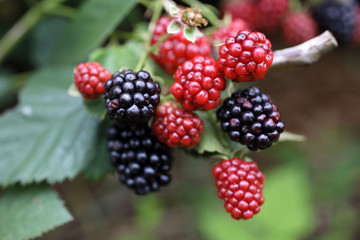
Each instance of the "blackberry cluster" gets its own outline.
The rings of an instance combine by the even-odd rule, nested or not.
[[[354,29],[355,21],[355,13],[356,9],[354,3],[347,3],[337,2],[333,0],[323,2],[315,7],[314,12],[313,10],[314,17],[317,22],[322,30],[327,30],[331,31],[339,43],[347,43],[351,40]]]
[[[233,218],[238,220],[242,219],[246,220],[251,218],[261,210],[261,206],[264,202],[264,198],[262,194],[263,184],[265,177],[263,173],[258,168],[257,164],[253,161],[247,162],[238,158],[234,158],[230,160],[224,160],[213,168],[213,175],[216,180],[216,186],[218,189],[218,197],[224,200],[225,202],[224,206],[226,211],[230,213]]]
[[[166,145],[160,143],[153,134],[151,130],[147,125],[136,126],[128,126],[126,125],[122,127],[118,126],[111,127],[108,131],[108,150],[109,148],[112,163],[119,173],[120,178],[120,182],[124,184],[129,188],[134,190],[137,195],[144,195],[150,192],[157,191],[159,187],[168,184],[171,180],[168,172],[171,168],[172,158]]]
[[[241,89],[232,94],[233,95],[225,100],[223,106],[218,109],[217,113],[217,117],[221,122],[221,126],[223,131],[228,133],[231,140],[239,142],[242,144],[247,145],[248,149],[255,151],[259,149],[264,149],[269,147],[279,139],[279,135],[284,131],[284,124],[280,119],[280,114],[277,109],[277,108],[271,101],[268,95],[261,93],[259,89],[255,87],[251,87],[246,89]]]
[[[108,116],[113,120],[119,123],[129,122],[136,123],[148,121],[155,111],[160,101],[160,85],[154,82],[149,73],[142,70],[136,73],[130,70],[122,72],[116,72],[112,77],[112,79],[108,80],[105,85],[105,107],[106,107]]]

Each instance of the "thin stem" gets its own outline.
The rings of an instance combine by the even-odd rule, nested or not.
[[[158,39],[158,40],[155,44],[150,47],[149,52],[154,52],[160,45],[162,43],[171,36],[171,34],[168,34],[164,35]]]
[[[152,14],[151,20],[149,24],[148,31],[148,38],[145,44],[145,50],[142,55],[135,69],[135,71],[138,71],[142,69],[148,56],[150,52],[151,44],[151,40],[156,24],[156,23],[160,17],[162,10],[162,2],[161,0],[157,0],[155,3],[153,11],[153,16]]]
[[[0,64],[4,59],[20,41],[38,22],[46,13],[50,12],[58,6],[63,0],[56,0],[52,1],[44,1],[40,2],[33,7],[14,25],[12,27],[0,40]]]
[[[271,70],[277,68],[282,68],[290,66],[304,65],[313,63],[320,59],[321,56],[338,46],[338,44],[331,32],[326,31],[320,35],[301,44],[296,46],[284,49],[274,51],[274,60],[270,68]]]

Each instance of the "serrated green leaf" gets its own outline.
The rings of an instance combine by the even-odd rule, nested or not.
[[[124,67],[127,69],[134,69],[140,56],[142,52],[138,50],[142,47],[140,43],[136,42],[128,41],[126,44],[117,46],[112,46],[105,48],[99,48],[92,52],[90,56],[90,61],[96,61],[100,62],[103,66],[113,73],[117,71],[122,67]]]
[[[67,94],[67,89],[72,80],[72,66],[67,67],[49,68],[36,73],[29,79],[29,83],[22,93],[19,106],[13,111],[7,113],[0,118],[0,156],[0,185],[5,186],[19,182],[23,184],[34,182],[46,181],[50,183],[61,181],[67,178],[72,178],[88,166],[97,152],[96,137],[99,130],[99,120],[89,115],[82,103],[82,99],[72,97]]]
[[[136,4],[136,0],[87,0],[80,8],[76,19],[68,25],[64,32],[64,33],[56,46],[56,50],[50,59],[50,64],[75,64],[85,59],[87,55],[96,47],[102,43],[111,32],[126,16]]]
[[[167,33],[172,34],[174,34],[180,32],[182,29],[181,23],[180,25],[177,21],[173,21],[168,25],[167,29]]]
[[[0,199],[0,239],[5,240],[24,240],[40,236],[44,233],[51,230],[56,227],[71,221],[73,218],[55,192],[44,185],[40,186],[30,186],[23,188],[18,186],[8,189]]]
[[[265,240],[282,239],[302,239],[307,233],[311,231],[313,226],[312,211],[310,199],[310,186],[308,177],[304,168],[297,165],[288,164],[288,165],[266,172],[266,179],[264,183],[264,192],[265,201],[261,208],[261,211],[251,219],[246,221],[241,220],[237,221],[231,218],[230,214],[225,211],[222,201],[215,198],[216,194],[215,190],[211,191],[212,196],[199,196],[199,199],[208,199],[205,205],[203,200],[199,206],[200,213],[198,222],[200,227],[200,231],[204,234],[205,238],[211,240],[231,240],[236,239],[236,236],[241,236],[242,239],[253,240],[261,239]]]

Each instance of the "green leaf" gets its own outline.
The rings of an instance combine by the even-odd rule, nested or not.
[[[102,43],[106,38],[127,15],[136,4],[136,0],[88,0],[80,8],[76,19],[68,25],[64,32],[64,33],[56,46],[56,50],[50,59],[50,64],[75,64],[80,61],[84,61],[85,57],[96,47]]]
[[[108,120],[104,120],[100,125],[95,138],[94,147],[96,147],[96,150],[88,163],[86,168],[84,170],[84,174],[86,178],[92,181],[98,181],[104,177],[110,172],[112,172],[115,170],[111,163],[110,158],[109,152],[107,146],[107,137],[106,135],[109,124]]]
[[[206,113],[202,112],[197,112],[197,113],[202,120],[204,125],[204,130],[202,133],[200,141],[194,146],[196,147],[192,148],[200,154],[203,154],[207,152],[210,153],[215,153],[226,154],[230,157],[231,151],[231,150],[226,148],[227,144],[226,140],[224,137],[223,132],[219,130],[216,122],[215,117],[213,112]],[[212,117],[213,119],[210,118]]]
[[[173,1],[170,1],[167,0],[163,1],[163,4],[164,8],[169,15],[173,17],[177,15],[181,10],[182,9],[179,9]]]
[[[104,106],[104,100],[101,96],[99,99],[95,100],[84,100],[84,104],[86,108],[86,109],[90,115],[96,117],[101,120],[102,120],[105,118],[106,114],[106,110]]]
[[[0,105],[0,111],[1,111],[6,108],[9,104],[17,102],[16,101],[16,97],[17,93],[25,81],[22,79],[18,79],[5,72],[0,72],[0,100],[1,98]]]
[[[209,196],[199,196],[198,199],[209,199],[209,201],[199,203],[200,209],[199,220],[200,230],[206,239],[213,240],[232,240],[237,236],[241,236],[241,239],[253,240],[260,239],[266,240],[281,239],[301,239],[312,230],[313,225],[312,216],[312,212],[310,197],[311,188],[308,177],[304,168],[291,164],[278,168],[266,173],[266,179],[264,183],[264,192],[265,202],[261,208],[261,211],[251,219],[246,221],[236,221],[224,210],[222,201],[216,199],[216,190],[211,190],[212,198]]]
[[[142,48],[141,43],[129,41],[126,44],[117,46],[112,46],[105,48],[99,48],[92,52],[90,56],[90,61],[96,61],[100,62],[103,66],[113,73],[119,70],[120,68],[133,69],[135,68],[138,60],[142,52],[138,50]]]
[[[185,38],[193,43],[195,43],[197,35],[198,36],[202,36],[201,32],[196,29],[198,28],[194,27],[185,27],[184,32],[184,34]]]
[[[99,126],[99,119],[89,116],[82,103],[82,99],[72,97],[67,94],[67,89],[72,80],[72,66],[45,69],[36,73],[29,79],[29,83],[22,93],[19,106],[13,111],[7,113],[0,118],[0,156],[0,185],[6,186],[18,182],[26,184],[45,180],[50,183],[61,181],[67,178],[72,178],[88,166],[96,155],[98,150],[97,141],[98,131],[102,130]]]
[[[5,240],[23,240],[38,237],[56,227],[71,221],[73,218],[55,192],[46,186],[42,185],[43,186],[29,186],[24,188],[17,186],[7,190],[0,200],[0,227],[0,239]]]
[[[168,25],[167,29],[167,33],[172,34],[174,34],[180,32],[182,29],[182,25],[178,23],[178,22],[174,20],[175,21],[173,21]]]
[[[36,66],[41,66],[47,63],[51,55],[54,51],[55,47],[62,35],[69,21],[69,20],[61,17],[51,16],[47,16],[40,21],[31,32],[30,38],[31,40],[31,46],[29,46],[30,55],[32,63]]]

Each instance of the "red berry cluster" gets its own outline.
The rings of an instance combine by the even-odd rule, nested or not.
[[[195,114],[191,112],[185,111],[177,107],[172,101],[168,101],[164,103],[157,109],[155,117],[152,124],[152,129],[154,133],[157,137],[159,141],[166,144],[170,147],[179,146],[192,147],[199,141],[204,128],[202,120]]]
[[[287,15],[283,23],[282,30],[282,36],[285,41],[290,45],[297,45],[317,36],[318,32],[318,27],[316,21],[308,14],[304,12],[295,12]]]
[[[210,45],[206,37],[198,37],[194,43],[193,43],[186,39],[182,31],[178,32],[180,33],[173,34],[160,45],[158,54],[152,54],[153,59],[170,74],[174,74],[176,70],[181,64],[187,60],[191,59],[196,56],[209,56],[211,51]],[[172,19],[167,16],[162,16],[158,21],[151,41],[152,45],[156,43],[159,39],[159,38],[167,33],[167,28]]]
[[[271,33],[275,32],[280,27],[280,21],[284,14],[288,9],[288,0],[261,0],[255,1],[251,0],[247,0],[243,1],[240,0],[236,1],[230,1],[225,3],[223,10],[224,13],[227,12],[231,13],[233,18],[241,18],[245,20],[249,24],[251,28]]]
[[[273,57],[272,46],[270,42],[263,33],[258,32],[240,31],[236,36],[227,38],[224,45],[219,48],[219,59],[217,60],[219,69],[224,72],[225,76],[237,82],[241,82],[259,80],[263,79],[273,61]]]
[[[245,21],[241,19],[233,19],[230,25],[231,26],[221,27],[214,32],[211,36],[212,41],[215,45],[216,44],[224,43],[227,37],[232,36],[236,36],[239,31],[246,30],[250,29],[250,28],[246,21]]]
[[[221,103],[220,92],[226,88],[226,83],[221,72],[220,72],[214,59],[210,57],[196,56],[191,60],[185,61],[175,74],[175,81],[171,87],[171,93],[175,98],[186,110],[191,111],[198,109],[203,110],[209,110],[217,107]]]
[[[257,164],[253,161],[247,162],[238,158],[232,158],[234,159],[221,161],[221,164],[217,165],[213,168],[213,175],[216,180],[216,186],[218,189],[218,197],[224,200],[225,202],[224,206],[226,211],[235,219],[247,219],[251,218],[260,211],[260,207],[264,202],[264,198],[262,194],[263,184],[265,177],[263,173],[258,168]]]
[[[82,63],[78,64],[75,70],[74,75],[74,83],[84,98],[91,99],[96,99],[105,92],[104,85],[107,80],[111,79],[111,73],[106,69],[98,62],[94,62],[90,63]]]

